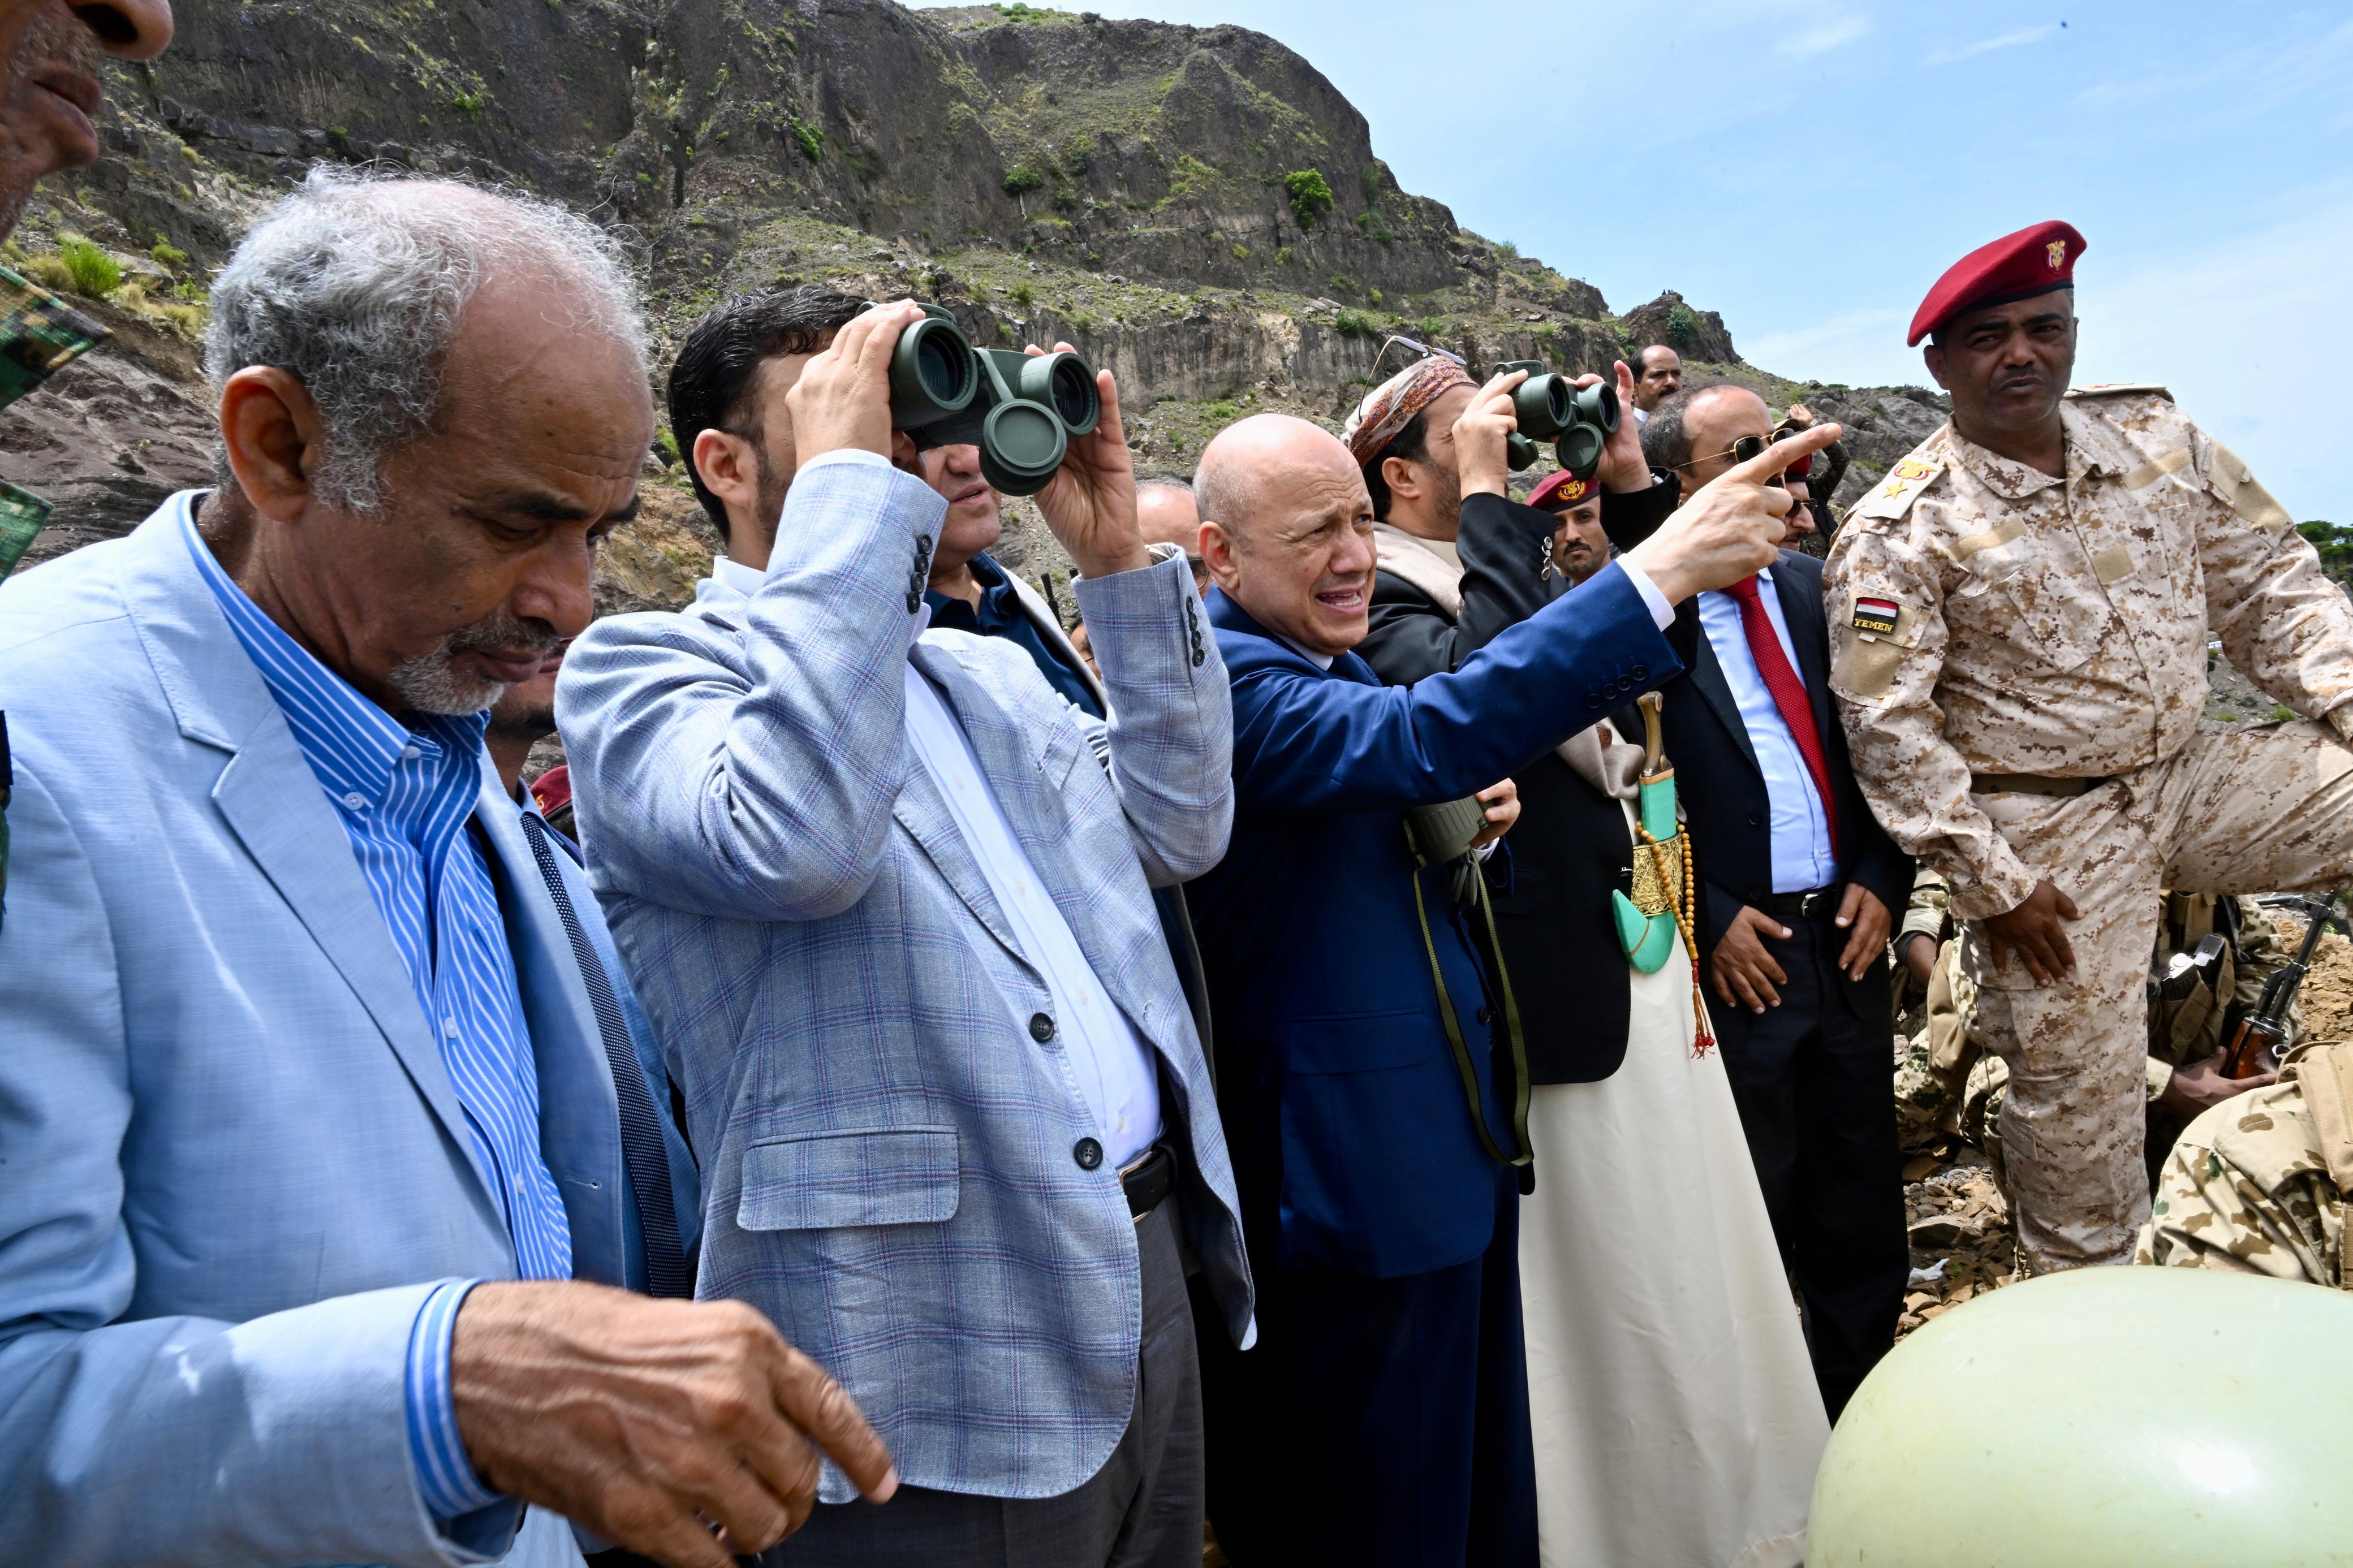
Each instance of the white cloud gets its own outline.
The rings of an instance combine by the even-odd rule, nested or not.
[[[1925,58],[1924,66],[1933,67],[1955,63],[2004,48],[2032,43],[2051,36],[2059,30],[2057,24],[2044,24],[2040,26],[2022,28],[1966,45],[1938,50]]]
[[[1871,30],[1873,25],[1869,18],[1853,13],[1827,17],[1779,44],[1775,52],[1786,58],[1805,58],[1829,52],[1862,37]]]
[[[1861,384],[1921,383],[1926,376],[1916,353],[1902,346],[1908,314],[1891,306],[1856,310],[1815,322],[1735,338],[1742,359],[1781,375]]]
[[[2341,184],[2283,195],[2268,226],[2256,218],[2195,250],[2146,258],[2118,276],[2088,279],[2077,301],[2084,322],[2077,382],[2163,382],[2201,427],[2232,446],[2295,517],[2353,521],[2353,478],[2342,462],[2345,401],[2337,386],[2337,367],[2353,362],[2353,322],[2342,310],[2343,258],[2353,252],[2353,184]]]
[[[2196,68],[2170,73],[2149,73],[2099,81],[2077,95],[2078,106],[2109,111],[2153,102],[2177,112],[2185,108],[2211,115],[2242,118],[2265,113],[2310,90],[2339,91],[2347,61],[2353,57],[2353,22],[2347,22],[2322,37],[2276,50],[2242,49],[2212,58]]]

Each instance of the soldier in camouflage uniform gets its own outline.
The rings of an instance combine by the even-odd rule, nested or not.
[[[2217,1096],[2226,1098],[2266,1086],[2270,1074],[2236,1081],[2221,1077],[2218,1056],[2238,1021],[2257,1005],[2264,982],[2292,959],[2260,905],[2253,898],[2170,893],[2164,896],[2147,983],[2148,1034],[2144,1068],[2147,1165],[2150,1183],[2184,1125]],[[1978,1014],[1978,989],[1957,963],[1958,942],[1947,939],[1938,950],[1926,989],[1926,1026],[1914,1037],[1894,1075],[1898,1116],[1907,1149],[1924,1149],[1945,1138],[1960,1137],[1986,1151],[1998,1179],[2007,1181],[2000,1128],[2009,1074],[2005,1059],[1989,1051]],[[1935,932],[1946,901],[1942,879],[1924,871],[1916,885],[1899,944],[1915,931]],[[2210,932],[2224,936],[2223,950],[2205,966],[2175,963],[2179,957],[2192,957]],[[2291,1046],[2304,1035],[2300,1006],[2290,1005],[2286,1022]]]
[[[2206,1111],[2187,1127],[2161,1173],[2150,1219],[2140,1232],[2135,1259],[2137,1263],[2250,1272],[2352,1289],[2344,1258],[2349,1194],[2353,1195],[2353,1042],[2314,1046],[2292,1058],[2276,1084]]]
[[[103,53],[135,61],[152,58],[164,48],[173,32],[170,0],[0,0],[0,239],[13,230],[40,177],[59,170],[87,164],[96,157],[97,66]],[[104,329],[0,266],[0,407],[15,402],[105,335]],[[0,482],[0,580],[7,577],[50,515],[49,504],[12,484]],[[4,916],[7,849],[6,807],[12,784],[5,713],[0,713],[0,916]]]
[[[1954,416],[1849,513],[1826,569],[1836,690],[1862,786],[1896,842],[1947,876],[1962,928],[1957,964],[1977,987],[1980,1029],[2010,1074],[2001,1127],[2025,1271],[2128,1261],[2147,1209],[2144,985],[2162,888],[2209,893],[2334,888],[2353,876],[2353,610],[2280,507],[2229,450],[2204,434],[2157,387],[2060,395],[2074,362],[2072,268],[2082,237],[2053,223],[1998,241],[1947,275],[1914,321],[1914,338],[1936,333],[1927,365],[1953,395]],[[2252,682],[2301,717],[2284,725],[2201,726],[2209,630]]]

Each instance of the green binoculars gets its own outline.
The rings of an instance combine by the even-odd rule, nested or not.
[[[1016,351],[978,349],[970,344],[951,312],[936,305],[923,305],[924,318],[909,326],[899,338],[890,370],[892,427],[907,432],[920,449],[966,444],[977,447],[982,475],[994,489],[1012,496],[1030,496],[1045,489],[1063,461],[1070,439],[1093,432],[1102,412],[1093,367],[1081,355],[1069,350],[1031,356]]]
[[[1582,480],[1591,479],[1604,453],[1609,437],[1620,428],[1620,412],[1615,389],[1605,381],[1580,388],[1568,377],[1547,372],[1540,360],[1500,363],[1493,368],[1498,374],[1525,370],[1528,376],[1512,395],[1517,431],[1507,439],[1507,464],[1514,471],[1525,469],[1537,459],[1537,441],[1553,440],[1559,466]]]

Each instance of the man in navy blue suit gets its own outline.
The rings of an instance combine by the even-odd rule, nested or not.
[[[1407,688],[1384,688],[1351,647],[1365,637],[1375,563],[1370,500],[1349,449],[1308,422],[1265,415],[1231,426],[1207,447],[1198,478],[1212,626],[1229,671],[1234,716],[1235,819],[1227,859],[1195,886],[1218,1032],[1220,1094],[1260,1295],[1260,1341],[1248,1352],[1203,1341],[1212,1523],[1239,1564],[1535,1565],[1538,1554],[1516,1263],[1516,1176],[1510,1059],[1498,1071],[1487,967],[1451,895],[1450,867],[1416,868],[1402,823],[1409,808],[1458,799],[1493,784],[1683,668],[1662,633],[1681,599],[1750,574],[1774,559],[1788,496],[1760,481],[1838,433],[1812,432],[1736,469],[1690,500],[1644,544],[1445,673]],[[1458,457],[1466,482],[1503,468],[1509,400],[1497,396]]]

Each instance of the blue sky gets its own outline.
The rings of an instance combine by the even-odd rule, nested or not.
[[[1903,337],[1913,309],[1943,267],[1976,245],[2046,217],[2073,221],[2088,238],[2078,277],[2079,382],[2161,381],[2208,431],[2232,447],[2298,518],[2353,518],[2353,8],[2157,0],[1958,5],[1914,0],[1791,0],[1778,7],[1716,0],[1601,7],[1485,0],[1083,0],[1110,15],[1249,26],[1271,34],[1312,60],[1370,120],[1373,144],[1407,189],[1448,202],[1462,224],[1593,282],[1621,310],[1671,287],[1724,315],[1744,358],[1782,374],[1862,384],[1929,380]],[[1524,152],[1529,123],[1549,113],[1567,153],[1550,163]]]

